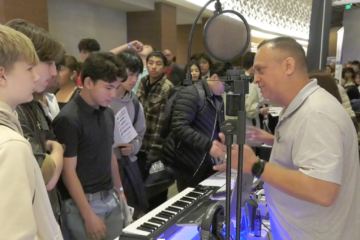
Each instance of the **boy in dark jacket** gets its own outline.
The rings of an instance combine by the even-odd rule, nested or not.
[[[172,162],[178,189],[179,192],[188,187],[193,187],[214,173],[212,167],[217,161],[211,157],[210,152],[212,141],[218,140],[218,134],[221,126],[224,120],[224,108],[222,95],[224,91],[224,85],[219,79],[219,77],[225,76],[227,68],[225,64],[219,63],[214,66],[211,71],[211,77],[200,81],[191,86],[182,89],[178,94],[173,106],[173,110],[171,122],[171,132],[166,141],[163,148],[164,159],[168,159]],[[205,92],[203,97],[200,96],[201,91]]]

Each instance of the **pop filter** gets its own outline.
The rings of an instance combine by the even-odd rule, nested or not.
[[[230,200],[231,182],[231,160],[230,158],[232,149],[233,135],[237,136],[239,145],[238,154],[238,171],[236,189],[236,215],[236,223],[235,227],[236,231],[235,239],[240,239],[241,220],[242,196],[242,183],[244,180],[242,171],[243,157],[243,145],[245,142],[245,124],[246,120],[245,103],[245,94],[248,93],[248,82],[241,70],[236,68],[227,71],[227,75],[224,79],[219,79],[227,85],[230,83],[231,89],[227,93],[226,100],[227,112],[230,108],[230,114],[239,116],[237,120],[226,120],[220,130],[225,134],[225,144],[227,148],[226,188],[225,215],[226,230],[225,239],[230,240],[231,231],[230,227],[231,221],[231,204]],[[223,11],[220,1],[215,2],[215,11],[213,16],[206,22],[203,35],[203,40],[206,51],[213,58],[222,62],[231,62],[242,56],[248,48],[250,43],[250,28],[245,18],[238,12],[231,10],[227,10]]]
[[[197,15],[191,29],[188,44],[188,56],[187,63],[190,63],[192,41],[196,25],[202,14],[211,3],[216,1],[214,14],[205,24],[203,36],[203,42],[207,53],[214,59],[224,62],[231,62],[243,55],[249,47],[250,41],[250,28],[245,18],[238,12],[231,10],[227,10],[223,11],[219,0],[209,0],[201,9]],[[183,82],[184,85],[191,85],[192,83],[190,71],[190,66],[188,66],[186,77]]]
[[[215,59],[222,62],[230,62],[242,56],[248,48],[250,43],[250,28],[245,18],[239,13],[235,11],[230,10],[222,11],[220,5],[216,12],[206,23],[204,29],[203,38],[203,42],[206,50],[209,55]]]

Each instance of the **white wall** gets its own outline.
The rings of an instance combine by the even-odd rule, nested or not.
[[[79,41],[83,38],[94,38],[100,43],[101,51],[108,51],[127,42],[127,32],[126,13],[122,11],[101,6],[81,0],[48,0],[49,32],[65,45],[66,52],[80,59],[79,53],[77,47]]]
[[[360,9],[353,9],[351,10],[345,10],[344,15],[343,24],[344,28],[343,53],[343,62],[356,60],[360,60],[360,29],[359,25],[360,21]]]

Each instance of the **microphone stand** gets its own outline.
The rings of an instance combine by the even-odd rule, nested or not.
[[[237,135],[237,142],[239,146],[238,157],[238,170],[236,182],[237,191],[236,201],[237,199],[236,210],[236,238],[234,239],[240,240],[241,223],[242,201],[242,192],[243,160],[243,145],[245,144],[246,136],[246,123],[245,100],[245,94],[248,94],[249,83],[243,72],[237,68],[227,71],[228,79],[224,82],[230,82],[232,89],[226,95],[232,95],[231,101],[233,106],[239,103],[238,108],[237,119],[226,120],[221,128],[221,132],[225,133],[225,143],[227,147],[227,153],[226,184],[226,240],[230,240],[231,210],[230,212],[231,201],[231,150],[233,142],[233,136]]]
[[[238,156],[239,162],[238,168],[237,183],[236,185],[238,194],[236,208],[236,240],[240,240],[241,221],[242,187],[243,165],[243,145],[245,144],[246,134],[246,123],[245,100],[245,94],[248,93],[248,82],[246,77],[242,75],[240,69],[236,68],[228,71],[228,75],[229,79],[224,82],[231,82],[233,92],[226,94],[232,94],[235,96],[240,97],[240,102],[238,114],[238,120],[227,120],[221,128],[221,132],[225,133],[225,143],[227,147],[227,158],[226,181],[226,218],[225,222],[226,226],[226,233],[225,240],[230,240],[231,210],[230,208],[231,204],[231,151],[233,140],[233,136],[236,135],[238,140],[236,141],[239,145],[239,152]],[[188,63],[190,63],[191,55],[191,49],[194,32],[197,23],[202,14],[211,3],[216,1],[214,15],[219,15],[222,11],[222,6],[219,0],[209,0],[201,9],[197,15],[191,29],[188,44]],[[184,80],[183,85],[191,85],[192,83],[190,70],[191,66],[189,64],[187,71],[186,79]],[[245,18],[238,14],[237,15],[241,18],[245,25],[248,33],[246,45],[248,45],[250,41],[250,28]],[[238,104],[234,99],[234,104]]]
[[[192,41],[196,25],[201,16],[206,9],[212,2],[217,1],[216,4],[215,9],[216,9],[215,13],[219,12],[217,10],[219,7],[220,5],[220,11],[221,9],[221,4],[219,0],[209,0],[201,9],[197,15],[193,24],[191,28],[188,44],[188,57],[187,61],[188,65],[190,62],[191,56],[191,51]],[[191,66],[189,65],[187,70],[187,73],[186,78],[184,81],[184,85],[191,85],[192,83],[191,73],[190,70]]]

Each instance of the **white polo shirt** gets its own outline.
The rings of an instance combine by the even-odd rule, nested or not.
[[[360,176],[358,146],[358,142],[352,121],[342,105],[331,95],[317,85],[317,81],[313,80],[300,91],[287,108],[283,110],[279,118],[279,122],[276,128],[274,145],[269,163],[288,169],[300,171],[308,176],[341,185],[339,194],[334,204],[329,207],[323,207],[319,205],[297,199],[286,194],[268,185],[265,186],[266,196],[270,217],[272,233],[275,240],[310,240],[317,239],[321,240],[360,239]]]

